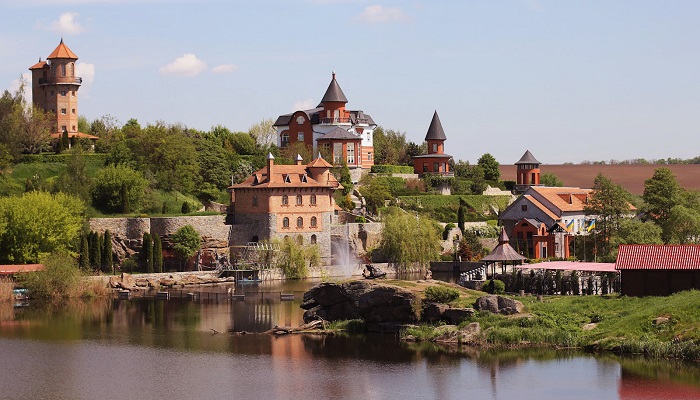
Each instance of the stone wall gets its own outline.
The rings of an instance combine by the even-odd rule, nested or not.
[[[112,237],[113,249],[120,261],[139,251],[141,247],[143,234],[147,232],[158,235],[165,241],[182,226],[192,225],[202,238],[202,247],[206,249],[220,249],[228,247],[229,238],[231,227],[224,224],[225,216],[220,215],[206,216],[159,217],[149,218],[92,218],[89,222],[90,229],[99,233],[109,230]]]
[[[368,250],[378,247],[381,237],[382,223],[350,223],[343,225],[333,225],[331,228],[331,235],[333,240],[341,241],[347,238],[350,249],[358,256],[364,256]]]

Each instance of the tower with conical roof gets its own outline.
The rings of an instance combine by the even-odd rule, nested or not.
[[[77,93],[82,83],[82,78],[76,76],[76,69],[75,64],[79,57],[61,40],[59,44],[48,57],[46,61],[39,59],[38,63],[28,68],[32,73],[32,98],[33,104],[48,112],[54,113],[56,117],[56,124],[54,132],[54,138],[64,132],[68,132],[70,138],[78,135],[78,98]]]
[[[414,173],[419,174],[432,173],[430,174],[450,175],[449,160],[453,157],[444,153],[444,144],[446,136],[438,115],[436,110],[433,116],[425,138],[428,147],[427,154],[413,157],[414,169]]]
[[[531,186],[540,186],[540,163],[532,154],[528,149],[517,163],[515,163],[517,169],[516,173],[517,177],[516,184],[516,192],[521,193]]]

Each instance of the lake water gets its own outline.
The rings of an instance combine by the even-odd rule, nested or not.
[[[257,292],[242,301],[227,301],[222,293],[217,302],[213,293],[225,291],[220,287],[197,288],[205,291],[196,302],[185,299],[157,300],[152,298],[125,300],[99,300],[88,303],[79,302],[60,306],[0,307],[0,399],[278,399],[457,399],[700,399],[700,369],[697,364],[658,362],[546,350],[487,352],[470,349],[447,351],[428,345],[403,344],[395,335],[346,336],[241,334],[236,332],[260,332],[277,325],[297,325],[301,324],[300,293],[312,285],[309,281],[240,288],[236,292]],[[280,291],[297,294],[295,301],[279,301]]]

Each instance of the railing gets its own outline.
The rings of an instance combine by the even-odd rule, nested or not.
[[[48,78],[39,78],[39,85],[56,84],[74,84],[78,85],[82,84],[82,77],[50,77]]]

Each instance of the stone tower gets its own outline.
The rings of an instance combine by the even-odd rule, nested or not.
[[[46,61],[40,61],[28,69],[32,72],[32,96],[34,105],[55,114],[56,124],[54,134],[59,135],[66,131],[70,138],[78,136],[78,101],[77,92],[82,83],[82,78],[75,76],[75,63],[78,58],[64,43],[62,38],[60,43],[48,57]]]

